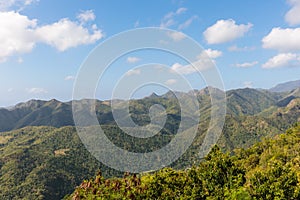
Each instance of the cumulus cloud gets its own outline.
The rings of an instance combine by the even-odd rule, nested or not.
[[[288,0],[288,3],[292,6],[290,10],[286,13],[285,17],[285,21],[290,25],[292,26],[299,25],[300,23],[300,0]]]
[[[176,79],[170,79],[166,81],[165,84],[168,85],[172,85],[178,82],[177,81]]]
[[[77,19],[78,19],[82,22],[94,21],[96,17],[93,11],[91,10],[87,10],[85,11],[81,11],[81,13],[77,15]]]
[[[36,34],[40,41],[48,44],[54,47],[60,51],[64,51],[70,48],[85,44],[91,44],[95,42],[103,37],[102,31],[97,29],[92,31],[92,33],[86,28],[79,24],[68,19],[61,19],[61,20],[55,23],[48,25],[43,26],[36,29]]]
[[[266,63],[261,66],[266,69],[278,68],[285,67],[300,66],[300,56],[294,53],[281,53],[269,59]]]
[[[191,74],[196,72],[196,69],[191,65],[183,65],[179,63],[174,63],[171,67],[171,71],[174,71],[181,74]]]
[[[137,57],[128,57],[127,60],[127,62],[133,64],[131,63],[136,63],[140,61],[141,59]]]
[[[179,64],[181,63],[176,63],[171,66],[171,70],[174,71],[175,71],[180,74],[190,74],[195,73],[199,71],[203,71],[209,69],[214,66],[214,62],[210,61],[212,60],[205,59],[201,59],[203,60],[199,60],[191,64],[185,65]]]
[[[169,32],[167,33],[170,38],[175,41],[180,41],[186,37],[183,33],[179,32]]]
[[[0,12],[0,28],[1,26],[0,35],[0,62],[6,61],[8,57],[17,54],[21,54],[31,52],[37,43],[45,43],[52,46],[56,48],[60,51],[64,51],[72,47],[75,47],[79,45],[90,44],[95,42],[103,37],[102,30],[97,29],[96,25],[92,25],[91,28],[85,27],[85,25],[76,21],[72,21],[68,19],[62,19],[52,24],[42,26],[38,26],[37,19],[30,19],[26,16],[14,11],[10,11],[8,12]]]
[[[228,42],[241,37],[247,32],[248,32],[253,25],[251,23],[238,25],[234,20],[230,19],[228,20],[221,20],[217,21],[214,25],[211,26],[206,29],[203,34],[208,44],[218,44]]]
[[[171,66],[171,70],[181,74],[191,74],[200,71],[204,71],[214,67],[216,61],[214,59],[218,58],[218,57],[222,56],[222,52],[217,50],[207,49],[205,50],[204,50],[197,56],[196,61],[192,63],[187,65],[183,65],[179,63],[176,63]]]
[[[252,61],[254,62],[250,62],[240,63],[236,64],[236,66],[242,68],[246,68],[254,66],[258,64],[258,62],[256,61]]]
[[[0,12],[0,25],[1,29],[0,34],[0,61],[4,62],[10,56],[16,53],[26,53],[31,51],[35,45],[36,41],[34,36],[35,32],[34,28],[37,26],[37,20],[31,20],[26,16],[25,16],[13,11],[8,12]]]
[[[277,27],[272,29],[270,33],[262,39],[263,47],[263,48],[274,49],[283,52],[295,51],[299,51],[300,49],[300,28],[294,28],[296,29],[289,28],[283,29],[279,27]]]
[[[182,14],[186,12],[187,10],[186,8],[180,7],[182,8],[178,8],[175,12],[170,12],[165,15],[161,21],[160,27],[163,28],[167,28],[177,23],[174,19],[174,17],[175,17]]]
[[[223,52],[222,54],[222,51],[217,50],[213,50],[209,48],[209,49],[204,50],[201,55],[198,56],[199,60],[200,59],[207,56],[213,59],[217,58],[221,56],[222,56]],[[205,52],[205,56],[204,54]]]
[[[43,88],[37,88],[33,87],[35,88],[28,88],[26,89],[27,93],[34,94],[44,94],[49,92]]]

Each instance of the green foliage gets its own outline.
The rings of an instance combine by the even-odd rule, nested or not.
[[[1,169],[0,174],[0,199],[60,199],[68,193],[72,192],[75,186],[80,184],[82,180],[93,176],[100,167],[105,171],[105,176],[119,175],[117,172],[102,165],[93,157],[89,153],[84,147],[77,135],[74,127],[66,127],[58,129],[51,127],[28,127],[9,132],[0,133],[0,138],[7,138],[5,143],[0,143],[0,165]]]
[[[235,156],[231,156],[227,153],[222,153],[218,146],[213,147],[211,151],[199,165],[185,170],[175,170],[170,168],[166,168],[154,173],[148,173],[140,175],[129,175],[127,172],[123,178],[118,178],[106,179],[99,175],[94,179],[88,181],[84,181],[75,191],[72,195],[64,197],[70,199],[76,200],[85,199],[198,199],[243,200],[258,199],[262,200],[285,199],[300,199],[300,176],[299,172],[300,160],[299,152],[300,128],[300,124],[295,124],[293,128],[288,130],[286,133],[278,136],[274,139],[269,139],[255,145],[248,149],[241,149],[237,151]],[[284,152],[281,156],[279,149]],[[254,159],[255,163],[251,164]]]
[[[199,199],[232,199],[267,198],[268,185],[272,185],[271,198],[298,198],[300,169],[300,149],[299,124],[285,134],[277,136],[299,120],[300,106],[299,90],[291,93],[272,93],[264,90],[244,89],[227,91],[227,114],[222,136],[218,142],[221,151],[229,151],[230,154],[223,154],[216,146],[201,164],[198,152],[210,122],[211,100],[207,88],[200,91],[195,91],[200,104],[200,121],[196,138],[184,155],[171,165],[172,169],[168,168],[153,174],[146,174],[140,177],[141,183],[133,187],[119,178],[110,179],[109,177],[120,177],[121,173],[106,167],[99,162],[87,152],[77,135],[74,127],[64,127],[68,125],[74,125],[72,118],[71,106],[72,102],[63,103],[55,100],[48,101],[32,100],[28,102],[19,104],[10,109],[0,109],[0,131],[13,130],[9,132],[0,132],[0,199],[61,199],[65,194],[73,192],[75,186],[92,177],[97,169],[101,168],[103,173],[102,179],[109,180],[113,185],[117,181],[121,181],[119,190],[114,190],[112,186],[100,185],[107,196],[102,198],[126,198],[145,199],[149,198],[172,199],[176,198]],[[132,152],[148,152],[159,149],[169,143],[173,138],[178,129],[181,118],[180,107],[177,100],[171,91],[161,96],[152,95],[143,99],[129,101],[130,116],[138,125],[146,125],[150,122],[149,109],[153,104],[160,104],[166,109],[167,121],[164,127],[156,136],[145,139],[136,139],[123,132],[116,124],[113,118],[109,101],[96,101],[96,114],[106,135],[115,145]],[[100,188],[92,181],[90,187],[94,190],[89,190],[85,187],[76,189],[83,198],[96,198],[98,194],[93,194]],[[236,148],[249,148],[245,150],[238,150],[234,157],[230,156]],[[282,171],[279,175],[272,171],[272,167]],[[116,104],[121,107],[124,101],[115,100]],[[184,97],[191,93],[177,93]],[[285,180],[294,180],[285,185]],[[288,196],[284,191],[288,191],[293,196]],[[263,183],[258,177],[265,177]],[[196,125],[191,121],[192,129]],[[127,177],[131,183],[133,177]],[[80,100],[84,103],[90,100]],[[295,186],[295,176],[298,179]],[[190,108],[189,112],[196,112]],[[267,139],[276,137],[274,140]]]
[[[257,199],[267,200],[280,199],[300,199],[299,187],[296,173],[292,170],[290,166],[283,165],[280,161],[272,165],[263,171],[256,171],[251,177],[249,182],[250,184],[248,189],[251,196]]]

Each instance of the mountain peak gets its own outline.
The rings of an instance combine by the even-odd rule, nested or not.
[[[150,98],[156,98],[160,96],[158,95],[154,92],[149,96],[147,97]]]
[[[45,101],[40,100],[32,99],[26,102],[19,103],[12,108],[12,109],[23,108],[27,107],[28,109],[29,107],[32,108],[40,107],[43,103],[47,102]]]

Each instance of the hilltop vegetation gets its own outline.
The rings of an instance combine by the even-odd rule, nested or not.
[[[174,170],[170,168],[166,168],[154,173],[149,173],[142,175],[130,175],[126,172],[123,178],[117,178],[105,179],[99,171],[96,178],[84,181],[76,189],[73,194],[65,198],[74,200],[87,199],[192,199],[255,199],[269,200],[278,199],[300,199],[300,124],[298,124],[284,134],[277,135],[274,139],[268,139],[256,144],[248,149],[239,149],[233,157],[227,153],[223,153],[216,145],[200,164],[185,170]]]
[[[106,176],[118,175],[118,173],[108,169],[102,165],[93,157],[87,151],[82,144],[73,127],[66,127],[58,129],[51,127],[28,127],[9,132],[0,133],[0,166],[1,170],[0,177],[0,183],[1,187],[0,194],[0,199],[61,199],[66,193],[70,193],[79,182],[88,177],[94,176],[96,171],[100,168],[104,170]]]

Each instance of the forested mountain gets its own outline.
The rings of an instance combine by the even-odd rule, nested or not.
[[[120,177],[122,173],[106,167],[89,154],[81,142],[74,127],[72,112],[72,102],[63,103],[56,100],[46,101],[32,100],[25,103],[21,103],[10,109],[0,109],[0,158],[0,199],[59,199],[73,191],[75,186],[80,184],[83,179],[88,179],[95,175],[99,168],[102,172],[102,176],[106,178],[115,176]],[[299,88],[292,91],[280,93],[246,88],[246,89],[231,90],[226,92],[227,108],[227,114],[222,134],[217,144],[223,151],[227,151],[233,154],[235,149],[249,147],[265,138],[272,138],[288,129],[300,119],[300,95]],[[166,145],[172,140],[180,122],[180,107],[177,100],[171,91],[161,96],[154,95],[129,102],[130,117],[138,124],[145,125],[150,122],[149,109],[153,104],[159,104],[166,108],[167,120],[165,126],[157,136],[146,139],[140,139],[134,140],[121,130],[116,124],[112,114],[110,101],[96,101],[96,114],[107,137],[116,145],[124,149],[136,152],[149,152]],[[198,91],[192,91],[188,93],[176,93],[184,98],[196,93],[200,106],[200,121],[197,136],[190,147],[183,156],[170,166],[174,169],[185,169],[199,163],[202,159],[197,155],[208,127],[210,118],[211,104],[208,88]],[[114,99],[114,103],[121,106],[126,102]],[[91,100],[81,100],[80,102],[85,105]],[[221,91],[214,89],[216,93]]]
[[[24,103],[20,103],[10,109],[2,108],[0,110],[0,131],[7,131],[29,126],[51,126],[55,127],[72,126],[74,125],[72,113],[72,102],[61,102],[54,99],[49,101],[33,100]],[[226,92],[227,114],[233,116],[250,116],[255,115],[267,109],[285,106],[289,104],[291,100],[300,97],[300,86],[299,88],[288,92],[277,93],[266,90],[248,89],[250,88],[231,90]],[[178,118],[180,107],[173,92],[169,92],[161,96],[154,95],[138,100],[130,100],[130,109],[133,119],[142,124],[148,123],[150,119],[148,116],[148,108],[155,103],[162,104],[166,109],[168,114],[173,114],[173,119]],[[115,124],[110,105],[111,105],[111,101],[102,101],[96,100],[96,112],[100,123],[106,125],[111,124]],[[192,91],[188,93],[179,92],[176,94],[182,97],[192,95],[191,93],[196,94],[199,100],[201,114],[209,114],[211,103],[209,91],[207,88],[199,91]],[[113,100],[118,104],[122,104],[123,100]],[[82,105],[89,101],[90,100],[81,100]],[[222,92],[216,89],[214,90],[218,92]]]
[[[295,125],[295,127],[289,130],[284,134],[278,135],[273,139],[268,139],[254,145],[248,149],[237,149],[234,157],[221,152],[216,145],[200,164],[184,170],[175,170],[170,168],[166,168],[154,173],[148,173],[141,175],[130,175],[125,173],[123,178],[115,178],[105,179],[99,171],[96,178],[83,181],[76,189],[73,194],[65,198],[78,200],[83,199],[188,199],[223,199],[227,200],[238,199],[244,200],[257,199],[269,200],[280,199],[284,199],[295,200],[300,198],[300,143],[300,125]]]
[[[98,169],[102,168],[106,177],[114,176],[118,175],[118,172],[107,168],[96,160],[84,147],[75,131],[75,127],[69,127],[57,128],[40,126],[42,127],[28,127],[8,132],[0,133],[0,166],[1,170],[0,177],[0,199],[52,199],[60,199],[66,194],[71,192],[76,185],[84,179],[93,176]]]

